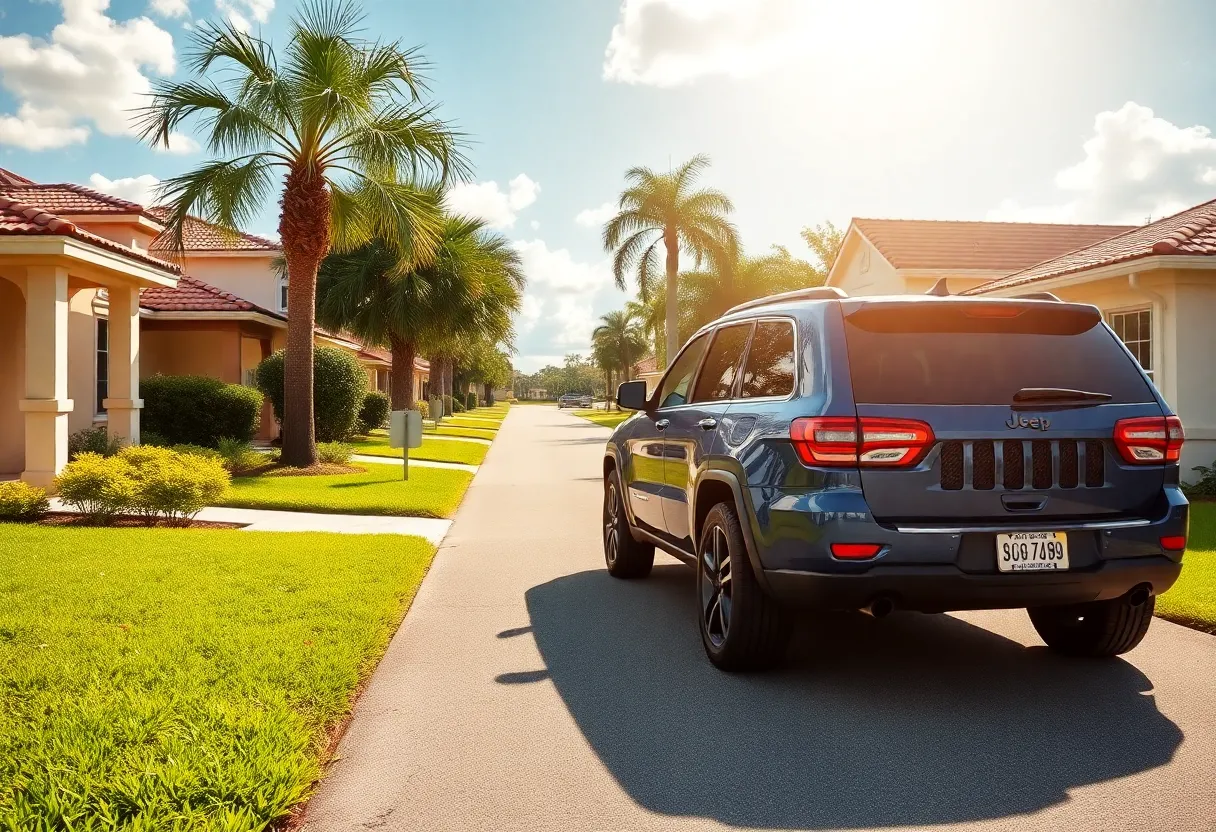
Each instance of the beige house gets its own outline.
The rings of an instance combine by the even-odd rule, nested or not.
[[[1211,357],[1216,354],[1216,205],[1215,200],[1145,226],[1116,226],[853,219],[826,283],[854,295],[925,293],[943,276],[952,294],[1008,296],[1046,290],[1067,301],[1094,304],[1149,374],[1162,394],[1183,420],[1187,436],[1182,458],[1183,477],[1193,479],[1192,467],[1216,461],[1216,375]]]
[[[161,227],[142,207],[70,185],[40,185],[0,169],[0,476],[19,475],[28,482],[48,486],[67,461],[67,440],[71,432],[104,420],[111,435],[133,443],[139,440],[141,330],[139,296],[141,289],[175,287],[181,270],[147,251]]]
[[[274,242],[248,234],[234,235],[196,218],[185,225],[183,257],[171,263],[163,235],[165,213],[72,184],[40,184],[0,168],[0,478],[17,476],[45,486],[66,463],[69,434],[103,423],[111,435],[136,443],[139,437],[139,380],[155,374],[203,374],[231,383],[253,384],[253,368],[286,341],[286,287],[273,266],[280,249]],[[317,329],[316,341],[354,353],[367,374],[370,389],[387,390],[390,355],[346,335]],[[429,364],[419,358],[414,369],[415,393],[421,395],[429,377]],[[267,404],[259,436],[271,439],[278,431]]]

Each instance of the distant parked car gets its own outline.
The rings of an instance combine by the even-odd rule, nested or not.
[[[590,394],[574,393],[568,393],[561,396],[558,400],[558,404],[559,408],[573,407],[590,408],[593,403],[593,399]]]
[[[1094,306],[1062,302],[1044,292],[1011,299],[906,296],[851,298],[832,288],[816,288],[743,304],[693,334],[650,397],[640,380],[621,384],[617,403],[638,413],[615,429],[604,458],[603,538],[608,572],[618,578],[642,578],[651,571],[656,546],[697,568],[699,628],[708,659],[727,671],[772,665],[784,655],[790,607],[862,611],[879,618],[896,609],[931,612],[1027,607],[1032,625],[1051,649],[1070,656],[1115,656],[1140,644],[1152,620],[1155,596],[1169,589],[1179,575],[1188,531],[1188,504],[1178,484],[1183,425]]]

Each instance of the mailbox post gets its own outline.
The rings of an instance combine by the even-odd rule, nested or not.
[[[421,447],[423,434],[421,412],[416,410],[391,411],[389,429],[389,443],[391,448],[401,448],[403,452],[403,479],[408,480],[408,449]]]

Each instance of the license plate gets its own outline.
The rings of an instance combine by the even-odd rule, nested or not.
[[[1067,570],[1069,566],[1067,538],[1065,532],[1022,532],[1024,533],[998,534],[996,538],[996,552],[998,568],[1000,572],[1046,571]]]

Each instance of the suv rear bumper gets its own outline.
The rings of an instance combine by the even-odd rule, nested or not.
[[[1121,596],[1142,583],[1151,585],[1153,594],[1163,593],[1177,580],[1182,563],[1164,555],[1109,560],[1087,570],[1025,574],[968,574],[951,565],[877,565],[861,574],[835,574],[785,570],[764,570],[764,578],[772,595],[785,604],[827,610],[858,609],[883,596],[892,600],[896,608],[927,612],[942,612],[952,610],[1015,608],[1104,600]]]

